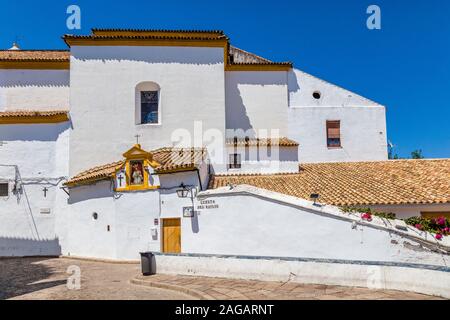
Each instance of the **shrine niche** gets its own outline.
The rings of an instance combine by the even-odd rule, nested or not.
[[[154,169],[160,165],[159,163],[153,160],[152,154],[143,150],[139,144],[136,144],[129,150],[123,154],[125,161],[119,166],[118,166],[114,174],[115,191],[134,191],[155,189],[159,188],[159,178]]]

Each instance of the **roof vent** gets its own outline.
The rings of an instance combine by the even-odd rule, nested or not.
[[[16,42],[13,42],[13,43],[12,47],[7,50],[10,50],[15,51],[20,50],[20,48]]]

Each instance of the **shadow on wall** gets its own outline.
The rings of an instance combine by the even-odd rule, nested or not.
[[[62,280],[44,281],[52,276],[55,272],[53,268],[43,263],[48,258],[0,258],[0,299],[3,300],[23,295],[29,293],[65,284],[68,280]]]
[[[293,71],[295,70],[292,70],[288,72],[288,94],[289,104],[288,104],[290,107],[290,95],[300,90],[299,81],[295,72]]]
[[[69,89],[69,70],[56,70],[52,72],[46,71],[44,73],[37,70],[29,70],[27,74],[12,71],[11,73],[4,77],[0,78],[0,87],[9,88],[19,88],[21,87],[26,88],[31,86],[36,87],[42,88],[57,87],[61,87]]]
[[[90,185],[80,186],[73,188],[69,191],[70,195],[68,199],[68,204],[74,204],[80,202],[97,199],[106,198],[114,198],[115,196],[113,191],[112,182],[110,181],[106,180]],[[116,197],[121,197],[119,193]]]
[[[8,257],[39,256],[59,256],[61,253],[61,248],[58,238],[52,239],[42,239],[40,240],[24,238],[12,237],[0,237],[0,257]]]
[[[119,62],[123,61],[138,62],[169,64],[209,65],[223,64],[223,48],[206,48],[184,47],[181,51],[176,47],[151,47],[130,50],[130,47],[114,47],[114,51],[108,48],[94,48],[84,47],[80,53],[77,49],[72,50],[72,56],[79,61],[98,60],[104,63],[111,62]]]
[[[56,124],[46,124],[44,127],[40,124],[6,125],[0,126],[0,140],[8,142],[9,141],[57,141],[59,135],[68,130],[71,126],[70,120],[65,122]]]
[[[229,72],[226,79],[226,129],[233,129],[238,128],[249,132],[245,132],[242,136],[256,137],[256,133],[247,111],[247,108],[244,102],[244,98],[242,94],[242,90],[247,87],[282,86],[286,86],[286,76],[283,72],[265,73],[263,77],[259,72],[252,72],[240,73]],[[299,89],[295,73],[289,72],[293,74],[289,76],[289,81],[293,82],[293,87],[287,89],[295,91]],[[260,112],[264,112],[264,110],[260,110]]]
[[[227,107],[226,110],[226,128],[235,129],[241,129],[245,132],[245,136],[254,137],[255,133],[249,117],[242,97],[239,88],[239,83],[235,81],[227,85],[226,102]]]

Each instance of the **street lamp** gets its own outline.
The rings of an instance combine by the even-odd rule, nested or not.
[[[179,198],[184,198],[188,197],[189,191],[189,189],[183,184],[185,183],[181,183],[180,188],[182,189],[178,189],[176,192]]]
[[[317,205],[316,202],[319,198],[321,196],[317,193],[314,193],[310,195],[310,199],[315,202],[312,204]]]

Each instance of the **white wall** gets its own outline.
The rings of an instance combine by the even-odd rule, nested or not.
[[[41,110],[69,109],[69,70],[30,70],[14,69],[10,70],[0,69],[0,111],[18,109]]]
[[[347,90],[317,78],[297,69],[294,69],[288,73],[289,93],[288,128],[288,136],[300,143],[299,160],[304,163],[315,162],[356,161],[375,160],[387,160],[387,140],[385,108],[379,104]],[[341,139],[342,149],[328,149],[326,137],[326,120],[341,120]],[[320,99],[313,98],[313,94],[316,90],[321,93]]]
[[[226,170],[216,170],[215,174],[224,173],[231,173],[235,174],[240,173],[262,173],[266,174],[271,173],[290,173],[299,171],[298,154],[298,147],[292,147],[276,146],[268,147],[264,146],[260,147],[246,147],[240,146],[235,148],[234,146],[227,146],[226,153],[226,157],[227,161],[226,166]],[[229,155],[237,153],[241,155],[241,169],[232,168],[228,168],[229,160]]]
[[[159,147],[172,145],[172,135],[175,130],[184,128],[193,133],[194,121],[202,121],[203,129],[216,128],[223,132],[225,128],[225,90],[223,48],[185,47],[132,47],[102,46],[89,47],[71,46],[71,116],[74,124],[70,144],[70,174],[75,174],[85,169],[120,159],[123,151],[128,149],[135,141],[134,134],[141,134],[140,143],[145,151]],[[161,125],[135,125],[135,85],[145,81],[152,81],[160,86],[160,103],[162,112]]]
[[[161,188],[156,190],[150,190],[139,192],[126,192],[116,193],[112,191],[111,181],[102,181],[95,184],[70,188],[70,195],[69,206],[62,214],[58,221],[59,238],[64,239],[61,241],[63,254],[75,256],[127,260],[139,259],[139,252],[148,251],[160,252],[161,238],[161,218],[181,217],[183,206],[192,206],[191,198],[178,198],[176,191],[182,182],[187,186],[194,188],[194,196],[199,187],[197,171],[190,171],[167,175],[160,175]],[[206,165],[200,169],[200,176],[205,178]],[[98,220],[92,219],[95,211],[98,215]],[[151,235],[154,227],[157,231],[157,236]],[[109,224],[110,231],[106,230]],[[202,181],[205,185],[208,181]]]
[[[156,255],[156,269],[158,273],[181,275],[218,277],[238,279],[246,279],[266,281],[276,281],[288,283],[299,283],[333,285],[357,287],[367,287],[371,289],[380,289],[409,291],[450,298],[450,273],[447,271],[399,266],[379,265],[375,264],[349,263],[334,261],[323,261],[311,259],[283,259],[254,258],[230,256],[190,256]]]
[[[379,106],[379,104],[355,93],[320,79],[297,69],[293,69],[288,73],[289,95],[289,106],[307,106],[309,107],[316,106]],[[315,99],[312,94],[317,91],[321,94],[321,99]]]
[[[20,182],[21,192],[14,195],[11,191],[9,197],[0,197],[0,256],[49,255],[57,255],[61,252],[58,236],[55,230],[55,220],[61,208],[57,203],[64,199],[65,193],[59,189],[67,175],[69,122],[57,124],[11,125],[0,125],[0,141],[7,142],[0,147],[0,181],[7,181],[12,191],[16,181]],[[42,213],[42,209],[49,209],[50,213]],[[48,189],[45,196],[43,188]]]
[[[151,238],[151,229],[155,218],[159,218],[159,196],[157,191],[114,193],[110,181],[103,181],[92,185],[81,186],[70,189],[69,209],[64,221],[59,221],[71,227],[66,230],[65,241],[62,250],[64,255],[117,259],[138,259],[141,251],[159,251],[159,239]],[[98,214],[97,221],[93,217],[94,212]]]
[[[281,71],[274,72],[248,71],[234,71],[225,73],[226,97],[226,129],[238,129],[256,131],[256,134],[244,134],[251,137],[258,136],[258,130],[268,130],[267,134],[270,136],[270,130],[274,129],[279,131],[278,135],[283,137],[287,132],[286,127],[288,94],[287,81],[287,72]]]
[[[207,191],[201,195],[199,199],[214,200],[219,208],[198,210],[200,212],[193,218],[183,218],[182,241],[182,253],[189,253],[289,257],[297,257],[370,261],[398,262],[447,266],[450,261],[449,256],[435,253],[419,244],[423,236],[418,237],[414,230],[408,231],[412,234],[397,232],[394,226],[387,228],[381,220],[366,224],[359,222],[356,228],[351,227],[356,218],[342,213],[334,207],[326,207],[320,208],[313,206],[311,202],[247,186],[239,186],[229,191],[225,188]],[[192,232],[186,225],[196,224],[198,232]],[[436,249],[438,245],[430,245]],[[256,191],[245,192],[247,189]],[[431,243],[436,242],[431,238]]]
[[[367,161],[387,160],[387,139],[385,113],[384,107],[380,106],[373,106],[367,107],[360,106],[356,107],[289,107],[289,137],[293,139],[299,143],[299,161],[304,163],[315,162]],[[341,144],[342,148],[327,148],[326,120],[340,120]]]

